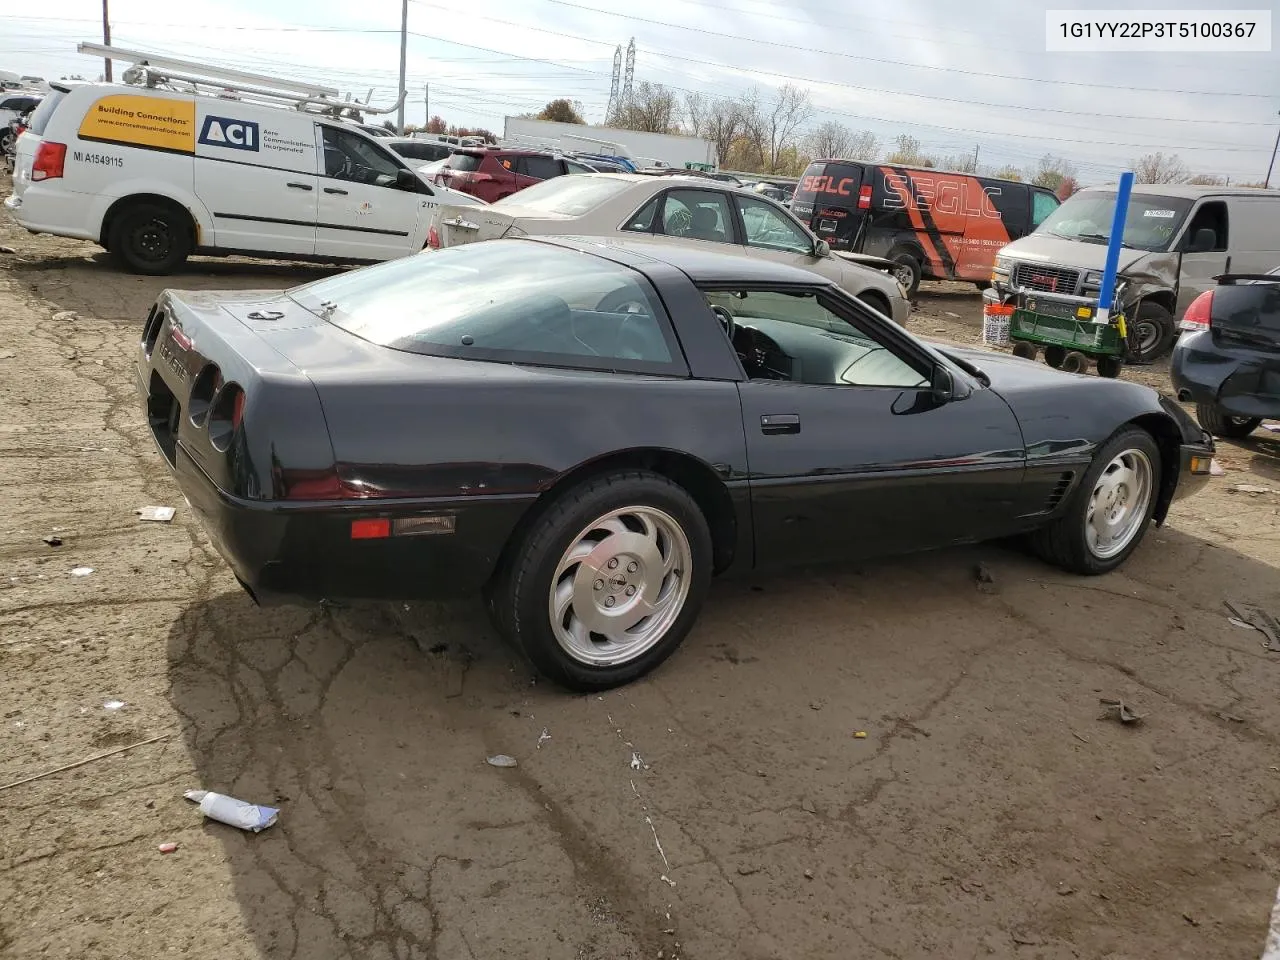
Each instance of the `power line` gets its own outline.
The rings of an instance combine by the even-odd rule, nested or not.
[[[1273,95],[1260,93],[1216,92],[1137,87],[1125,85],[1100,84],[1074,80],[1060,80],[1012,75],[1006,75],[926,64],[921,64],[814,49],[806,46],[766,40],[676,24],[584,6],[565,0],[544,0],[544,2],[627,20],[712,36],[722,39],[754,43],[798,51],[809,54],[817,54],[865,62],[996,79],[1056,85],[1063,85],[1112,90],[1169,94],[1273,99]]]

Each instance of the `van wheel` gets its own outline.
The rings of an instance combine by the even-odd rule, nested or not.
[[[138,202],[121,211],[114,217],[109,231],[107,247],[131,272],[149,275],[162,275],[170,273],[187,259],[192,249],[192,227],[189,215],[178,207],[148,202]]]
[[[914,298],[917,292],[922,275],[922,264],[913,254],[903,251],[891,257],[896,266],[892,273],[895,279],[907,289],[908,298]]]
[[[1151,363],[1169,352],[1176,336],[1177,331],[1172,314],[1160,304],[1150,301],[1142,301],[1129,324],[1128,338],[1129,362],[1141,364]]]

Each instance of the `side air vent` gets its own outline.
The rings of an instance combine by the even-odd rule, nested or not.
[[[1061,475],[1047,499],[1045,507],[1046,512],[1054,510],[1062,501],[1070,487],[1075,473],[1069,472],[1061,474]]]

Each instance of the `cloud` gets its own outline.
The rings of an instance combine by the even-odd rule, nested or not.
[[[480,7],[464,7],[455,0],[410,0],[407,116],[418,122],[424,113],[424,85],[430,83],[430,110],[454,122],[500,128],[503,115],[534,110],[557,95],[581,101],[589,119],[600,121],[608,98],[614,49],[634,36],[637,49],[636,78],[723,96],[736,96],[755,86],[765,99],[783,82],[808,89],[819,120],[834,119],[888,138],[908,132],[936,155],[978,150],[984,162],[1026,166],[1047,152],[1069,157],[1090,180],[1112,178],[1132,157],[1155,150],[1179,153],[1192,169],[1256,181],[1265,172],[1277,126],[1276,102],[1258,97],[1257,76],[1280,76],[1280,54],[1045,54],[1045,9],[1085,7],[1069,0],[982,0],[969,4],[928,0],[873,6],[818,0],[656,0],[625,7],[594,0],[491,0]],[[276,0],[269,6],[236,0],[112,0],[116,43],[265,72],[331,83],[363,99],[373,87],[375,100],[394,101],[398,82],[399,18],[395,4],[379,4],[378,15],[331,0]],[[94,73],[98,65],[74,53],[74,41],[98,36],[99,0],[62,0],[59,19],[36,19],[27,0],[0,0],[0,66],[26,73]],[[1195,2],[1164,0],[1165,8],[1195,9]],[[297,29],[326,26],[335,32]]]

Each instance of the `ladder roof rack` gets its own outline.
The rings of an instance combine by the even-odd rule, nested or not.
[[[391,107],[381,108],[349,99],[339,99],[341,93],[336,87],[302,82],[155,54],[92,43],[80,43],[77,48],[80,54],[133,63],[122,75],[124,83],[149,87],[171,87],[175,84],[186,84],[193,92],[226,98],[230,93],[236,99],[246,99],[273,105],[287,105],[303,111],[340,117],[342,113],[352,111],[377,115],[390,113],[398,109],[404,94]]]

